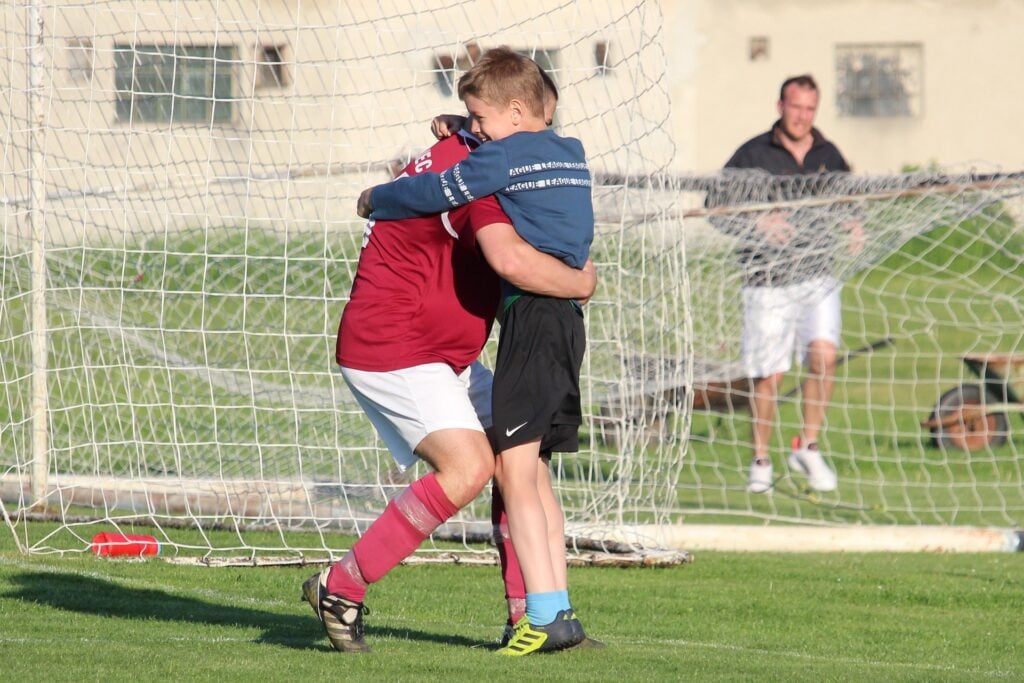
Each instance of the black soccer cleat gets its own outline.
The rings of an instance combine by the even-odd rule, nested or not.
[[[603,649],[607,647],[605,643],[590,637],[584,633],[583,639],[577,644],[565,649]],[[499,649],[506,647],[511,640],[515,632],[515,627],[511,624],[507,623],[504,627],[502,635],[498,642]],[[582,625],[577,617],[576,622],[582,631]]]
[[[549,624],[532,626],[526,616],[522,617],[515,626],[510,639],[506,645],[497,651],[497,654],[508,656],[521,656],[537,652],[551,652],[573,647],[581,643],[586,636],[580,623],[571,610],[563,610],[558,612],[555,619]]]
[[[589,637],[585,633],[581,622],[576,616],[574,611],[571,607],[567,612],[578,627],[580,636],[582,634],[582,639],[575,645],[570,649],[601,649],[606,648],[605,643]]]
[[[303,599],[309,603],[320,620],[333,647],[340,652],[369,652],[370,650],[364,639],[363,615],[371,612],[363,603],[347,600],[341,596],[329,593],[326,585],[329,568],[312,576],[303,583]]]

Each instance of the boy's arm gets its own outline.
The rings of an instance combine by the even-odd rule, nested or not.
[[[509,164],[504,146],[491,142],[476,149],[464,160],[441,173],[422,173],[414,176],[398,178],[390,182],[364,191],[358,201],[357,212],[361,217],[379,220],[393,220],[435,214],[461,206],[479,198],[493,194],[505,188],[509,182]]]
[[[588,300],[596,290],[597,278],[593,263],[589,260],[583,269],[572,268],[560,260],[537,250],[519,236],[512,225],[505,223],[494,223],[477,230],[476,239],[487,262],[498,275],[520,289],[544,296],[569,299]]]

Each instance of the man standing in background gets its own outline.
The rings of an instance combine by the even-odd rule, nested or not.
[[[819,220],[796,220],[795,211],[773,210],[757,213],[751,227],[748,213],[738,254],[743,277],[743,319],[742,358],[748,377],[752,377],[753,455],[747,490],[758,494],[772,491],[774,480],[769,445],[777,408],[776,403],[783,374],[790,369],[795,351],[809,371],[802,386],[802,429],[793,439],[789,467],[806,476],[809,487],[817,491],[835,491],[838,478],[818,449],[818,439],[832,394],[837,350],[840,339],[840,283],[831,275],[833,239],[830,226]],[[768,195],[746,200],[791,201],[811,194],[815,184],[797,176],[849,171],[849,166],[837,147],[813,126],[819,100],[819,89],[810,74],[786,78],[781,87],[777,108],[779,117],[770,130],[743,143],[726,163],[725,169],[757,169],[772,175]],[[863,237],[861,222],[849,219],[840,225],[850,234],[851,249],[859,250]],[[740,232],[718,218],[714,224],[729,232]]]

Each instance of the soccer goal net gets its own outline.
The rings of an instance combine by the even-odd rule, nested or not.
[[[647,545],[655,528],[686,522],[1016,526],[1024,519],[1020,387],[1024,291],[1022,177],[1009,173],[924,172],[890,177],[829,177],[783,183],[760,175],[675,176],[665,172],[673,157],[657,2],[458,2],[424,8],[423,3],[105,2],[14,2],[0,8],[2,35],[0,171],[0,506],[11,529],[34,517],[51,522],[20,542],[34,552],[85,551],[94,532],[148,525],[168,552],[249,555],[340,551],[336,532],[359,533],[420,470],[400,473],[333,367],[334,337],[358,259],[363,225],[353,214],[357,195],[430,143],[429,122],[436,113],[460,111],[454,83],[483,50],[505,44],[525,52],[552,74],[561,91],[555,127],[583,140],[595,178],[596,237],[593,249],[602,284],[587,310],[589,344],[583,379],[585,421],[581,453],[555,457],[553,470],[572,536]],[[843,337],[822,450],[838,475],[838,490],[818,495],[784,466],[789,440],[800,428],[797,369],[783,386],[773,448],[778,478],[773,496],[749,494],[745,486],[750,454],[749,384],[739,364],[742,250],[759,246],[758,217],[784,214],[799,236],[765,267],[790,268],[842,285]],[[448,523],[439,539],[490,535],[489,502],[485,495]]]

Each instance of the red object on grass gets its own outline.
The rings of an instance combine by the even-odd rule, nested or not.
[[[124,534],[113,532],[99,532],[92,537],[91,551],[100,556],[138,556],[157,555],[159,551],[159,544],[155,537],[144,535]]]

